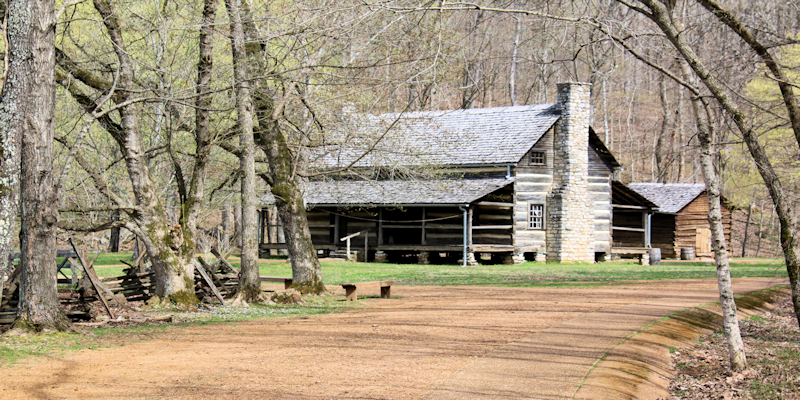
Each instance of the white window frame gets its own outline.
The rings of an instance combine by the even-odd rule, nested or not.
[[[527,210],[527,226],[529,230],[541,230],[545,229],[545,205],[540,203],[528,203]]]

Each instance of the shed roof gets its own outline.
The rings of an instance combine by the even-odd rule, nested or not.
[[[323,165],[328,168],[351,166],[362,167],[393,165],[417,166],[426,164],[439,166],[456,165],[512,164],[519,162],[531,147],[553,126],[560,116],[560,108],[555,104],[536,105],[456,110],[381,114],[376,116],[361,114],[348,116],[339,137],[334,139],[326,146],[318,147],[312,155],[312,165]]]
[[[627,186],[658,205],[660,213],[677,213],[698,197],[702,193],[706,190],[705,184],[653,183],[629,183]]]
[[[466,204],[475,201],[488,194],[509,185],[514,182],[514,178],[484,178],[476,179],[400,180],[349,180],[327,181],[312,181],[307,183],[304,196],[307,205],[344,205],[353,206],[376,205],[444,205]],[[261,198],[261,204],[274,204],[274,197],[269,193]]]
[[[612,183],[612,203],[615,205],[629,205],[655,208],[659,207],[653,202],[621,182],[614,180]]]

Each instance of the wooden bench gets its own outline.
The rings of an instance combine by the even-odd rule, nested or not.
[[[289,289],[293,282],[293,278],[279,277],[274,277],[260,276],[260,282],[283,282],[285,287],[285,289]]]
[[[391,286],[395,281],[373,281],[369,282],[347,283],[342,285],[346,292],[346,301],[353,301],[357,299],[356,291],[358,287],[364,288],[369,287],[380,287],[381,291],[381,298],[391,298]]]

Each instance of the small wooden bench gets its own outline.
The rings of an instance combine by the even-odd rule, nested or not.
[[[353,301],[357,299],[356,291],[358,287],[364,288],[369,287],[381,287],[381,298],[391,298],[391,286],[395,281],[373,281],[369,282],[347,283],[342,285],[346,292],[346,301]]]
[[[293,282],[293,278],[280,277],[276,277],[260,276],[260,282],[283,282],[285,287],[285,289],[289,289]]]

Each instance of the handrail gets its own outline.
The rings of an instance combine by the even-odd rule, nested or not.
[[[347,256],[347,260],[350,261],[350,239],[359,235],[366,232],[370,232],[370,229],[366,229],[347,236],[340,239],[341,242],[346,240]],[[367,256],[368,252],[368,240],[369,236],[365,234],[364,262],[367,262],[368,258]]]

